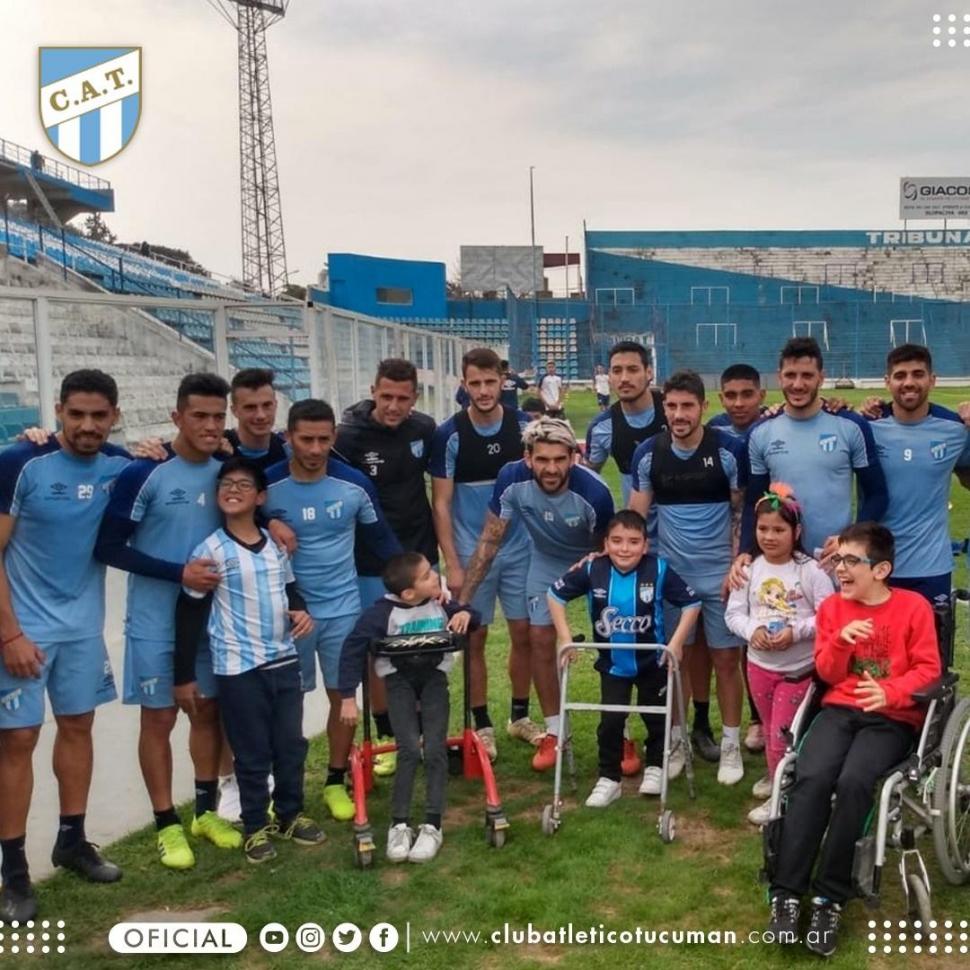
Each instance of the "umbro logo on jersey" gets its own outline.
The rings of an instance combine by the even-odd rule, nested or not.
[[[930,441],[930,451],[933,461],[940,461],[945,460],[947,453],[947,443],[944,441]]]
[[[236,558],[232,558],[226,560],[224,565],[227,572],[239,569],[240,565],[240,560]]]
[[[820,434],[818,440],[820,450],[827,453],[831,453],[835,452],[837,444],[837,435],[833,434]]]
[[[366,464],[371,464],[373,465],[385,463],[378,452],[371,451],[364,454],[363,461]]]
[[[68,488],[66,484],[59,482],[55,482],[50,487],[50,491],[57,496],[62,496],[67,492]]]
[[[175,488],[170,490],[169,497],[169,502],[166,504],[187,504],[188,500],[186,491],[181,488]]]
[[[20,687],[0,696],[0,705],[9,712],[18,710],[20,706],[20,699],[23,692]]]
[[[592,594],[595,599],[605,599],[607,596],[607,590],[603,588],[595,588],[592,590]]]
[[[787,443],[781,439],[775,439],[769,443],[766,452],[767,455],[783,454],[788,454]]]

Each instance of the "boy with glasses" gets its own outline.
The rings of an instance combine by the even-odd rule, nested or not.
[[[866,521],[846,528],[838,537],[838,550],[831,557],[842,592],[823,601],[816,616],[815,672],[828,687],[822,698],[822,710],[813,722],[801,748],[780,839],[776,871],[772,880],[770,929],[781,942],[793,942],[797,939],[801,897],[812,887],[812,913],[805,945],[819,956],[834,954],[842,908],[852,893],[853,852],[873,803],[877,780],[905,758],[915,743],[925,714],[912,697],[940,676],[941,666],[932,609],[921,594],[888,586],[894,558],[894,538],[886,527]]]

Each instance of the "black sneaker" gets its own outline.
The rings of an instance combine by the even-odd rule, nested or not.
[[[721,749],[710,732],[702,730],[694,729],[691,733],[690,738],[694,748],[703,760],[712,763],[718,763],[721,755]]]
[[[842,910],[840,905],[824,898],[816,897],[812,899],[812,908],[809,928],[805,940],[807,948],[814,953],[826,957],[833,955],[837,946],[837,938],[841,917]]]
[[[277,835],[278,829],[276,825],[271,824],[263,827],[245,838],[244,845],[244,853],[249,863],[257,864],[272,860],[277,856],[276,850],[270,839],[270,835]]]
[[[105,859],[99,851],[99,847],[93,843],[82,840],[67,848],[55,843],[51,858],[52,864],[56,867],[60,867],[72,870],[91,882],[98,883],[112,883],[122,879],[122,870],[115,864]]]
[[[281,824],[279,829],[278,838],[289,840],[301,845],[320,845],[326,840],[326,835],[320,826],[312,819],[305,815],[300,814],[287,825]]]
[[[798,936],[800,909],[800,901],[798,897],[791,896],[779,891],[771,897],[771,918],[766,932],[773,934],[775,942],[782,944],[791,944],[797,942]]]
[[[15,923],[24,923],[35,918],[37,914],[37,902],[31,885],[29,881],[17,887],[4,884],[0,890],[0,923],[6,924]]]

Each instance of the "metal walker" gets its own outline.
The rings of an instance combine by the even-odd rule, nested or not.
[[[664,843],[671,843],[677,834],[674,813],[666,808],[669,760],[674,750],[671,739],[674,710],[673,695],[677,698],[677,711],[683,735],[677,742],[677,746],[683,746],[688,794],[691,799],[695,798],[692,750],[687,738],[685,708],[678,662],[666,644],[623,644],[622,649],[666,654],[668,670],[665,706],[609,705],[568,701],[569,664],[562,665],[562,656],[567,650],[584,651],[599,651],[605,647],[600,643],[574,642],[562,646],[557,653],[557,662],[560,672],[560,735],[557,739],[553,797],[552,803],[544,806],[541,819],[541,827],[544,834],[553,836],[562,824],[562,763],[564,750],[567,756],[572,786],[576,787],[575,768],[571,743],[568,738],[567,711],[580,711],[661,714],[665,716],[663,761],[661,771],[660,810],[656,828]]]

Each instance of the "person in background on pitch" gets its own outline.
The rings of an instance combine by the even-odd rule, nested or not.
[[[776,867],[770,887],[771,920],[768,929],[778,941],[797,941],[801,899],[811,888],[813,894],[810,927],[805,939],[808,949],[827,958],[835,952],[843,907],[853,894],[852,873],[855,845],[873,805],[876,781],[908,755],[916,741],[925,713],[912,697],[940,676],[941,665],[933,612],[925,598],[910,590],[889,588],[887,581],[893,569],[894,545],[892,533],[880,524],[865,522],[847,527],[837,538],[837,552],[831,556],[842,591],[821,603],[816,620],[815,666],[818,677],[827,685],[820,712],[803,739],[781,829]]]
[[[816,609],[833,591],[830,578],[801,547],[800,508],[789,486],[775,482],[755,505],[755,556],[746,585],[730,594],[724,618],[730,630],[749,644],[747,658],[749,689],[765,724],[767,775],[754,784],[753,795],[766,801],[748,813],[748,820],[759,826],[769,821],[772,780],[787,745],[786,733],[811,681]],[[809,667],[802,679],[790,684],[788,676]]]
[[[64,377],[56,412],[62,429],[44,444],[18,443],[0,453],[0,854],[0,923],[32,920],[38,912],[24,846],[33,785],[33,755],[45,717],[44,693],[49,695],[57,728],[53,751],[53,768],[58,787],[60,823],[52,855],[52,864],[73,870],[90,881],[104,883],[120,880],[121,868],[105,859],[85,835],[85,819],[93,766],[92,731],[95,707],[116,699],[115,683],[103,637],[105,602],[105,570],[93,557],[96,535],[115,480],[131,460],[127,452],[106,442],[119,416],[117,386],[113,378],[98,370],[79,370]]]
[[[392,821],[388,834],[387,857],[390,862],[424,863],[434,858],[443,843],[442,826],[448,770],[446,745],[450,706],[447,675],[454,662],[454,651],[396,657],[376,656],[373,665],[378,676],[385,679],[390,716],[399,755],[392,796]],[[461,635],[477,627],[480,619],[477,611],[453,601],[440,604],[440,577],[423,555],[412,550],[390,558],[383,574],[386,596],[364,610],[343,645],[340,662],[341,721],[350,728],[357,723],[358,711],[355,697],[369,646],[376,640],[400,634],[452,631]],[[423,756],[426,774],[426,818],[415,837],[410,821],[415,774]]]
[[[547,594],[549,609],[556,630],[559,649],[573,640],[566,613],[566,603],[579,597],[586,596],[595,640],[603,646],[594,665],[600,676],[601,705],[630,705],[633,688],[637,687],[637,706],[665,706],[668,677],[662,653],[623,649],[623,644],[665,643],[679,665],[683,657],[685,642],[701,611],[700,599],[666,562],[647,552],[646,522],[640,514],[628,509],[619,511],[607,525],[604,554],[593,557],[556,580]],[[602,711],[598,730],[599,777],[585,805],[596,808],[605,807],[621,796],[621,760],[626,712]],[[664,714],[641,714],[648,733],[644,749],[644,772],[639,791],[644,795],[660,795],[665,737]],[[680,610],[679,620],[668,641],[664,619],[664,604]],[[576,650],[560,656],[562,661],[575,659]]]
[[[563,378],[556,373],[556,364],[554,360],[548,360],[546,367],[546,372],[537,382],[537,386],[548,416],[555,418],[564,419],[565,389]]]
[[[431,417],[414,409],[418,399],[418,376],[414,363],[402,359],[388,358],[379,363],[369,399],[361,401],[346,410],[337,431],[333,455],[363,473],[374,487],[386,520],[404,550],[418,550],[436,568],[438,563],[438,546],[426,482],[435,422]],[[362,608],[366,608],[384,595],[384,586],[381,578],[384,562],[358,533],[355,544],[355,562]],[[393,740],[383,680],[371,672],[369,680],[370,696],[378,746],[389,746]],[[393,775],[396,764],[396,752],[388,751],[374,755],[373,772],[379,776]]]
[[[593,388],[596,395],[598,408],[601,412],[607,410],[610,404],[610,384],[609,377],[603,364],[596,364],[593,380]]]
[[[233,752],[240,793],[245,855],[250,863],[262,863],[277,856],[270,835],[305,845],[319,845],[326,838],[318,825],[303,813],[304,768],[308,745],[302,731],[303,707],[299,658],[293,640],[311,634],[314,624],[296,587],[288,557],[256,523],[255,512],[266,501],[266,473],[245,458],[232,457],[218,471],[217,500],[224,524],[195,548],[193,558],[213,560],[220,584],[207,594],[183,586],[176,607],[174,699],[182,709],[191,714],[199,697],[195,676],[197,647],[203,628],[207,626],[213,668],[218,684],[223,724]],[[272,811],[267,776],[273,772]]]

